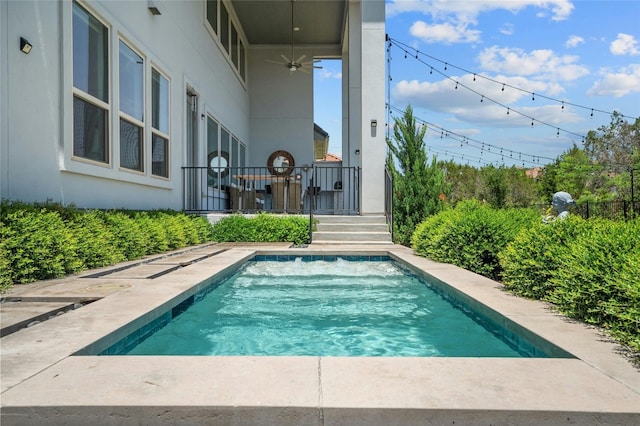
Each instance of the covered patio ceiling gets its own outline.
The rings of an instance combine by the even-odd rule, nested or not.
[[[294,32],[295,45],[331,47],[335,48],[335,54],[340,54],[347,10],[347,0],[294,0],[293,5],[293,26],[300,29]],[[250,44],[254,46],[259,45],[287,45],[291,43],[292,28],[291,21],[292,2],[288,0],[232,0],[233,6]]]

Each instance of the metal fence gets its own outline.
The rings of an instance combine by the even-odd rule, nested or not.
[[[301,214],[328,214],[357,215],[360,211],[360,167],[336,167],[323,165],[311,167],[291,167],[281,174],[273,173],[273,168],[263,167],[183,167],[183,210],[191,212],[237,212],[250,213],[263,212]]]
[[[594,218],[602,218],[616,220],[629,220],[640,216],[640,201],[618,200],[620,201],[600,202],[586,202],[575,205],[569,209],[569,213],[578,215],[585,219]],[[539,210],[545,217],[552,206],[540,204],[529,206]]]

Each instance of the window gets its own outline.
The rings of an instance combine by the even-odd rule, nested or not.
[[[245,50],[244,43],[240,39],[239,46],[239,70],[242,80],[245,80]]]
[[[121,40],[119,54],[119,83],[120,105],[120,167],[143,172],[144,120],[144,59]]]
[[[217,20],[218,16],[218,0],[207,0],[206,5],[206,12],[207,20],[211,26],[211,27],[216,35],[218,32],[218,24]]]
[[[73,41],[73,156],[104,163],[109,163],[109,135],[108,131],[109,111],[109,64],[108,59],[109,43],[108,28],[81,6],[74,2],[72,23]]]
[[[238,57],[238,48],[239,50],[238,44],[239,40],[238,39],[238,33],[235,27],[236,26],[232,24],[230,25],[231,29],[231,58],[234,65],[238,70],[239,68]]]
[[[220,5],[220,41],[228,54],[230,50],[229,39],[229,15],[225,5],[222,2]]]
[[[169,122],[169,80],[152,67],[152,87],[151,85],[152,96],[152,174],[156,176],[168,177]]]
[[[206,0],[206,20],[213,31],[212,36],[218,39],[228,57],[233,65],[232,67],[240,76],[244,82],[246,79],[246,47],[242,40],[238,30],[239,26],[234,23],[225,4],[219,0]]]

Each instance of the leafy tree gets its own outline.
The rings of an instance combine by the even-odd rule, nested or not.
[[[411,106],[408,106],[401,118],[394,118],[394,134],[393,140],[386,140],[389,149],[388,166],[394,178],[394,234],[396,241],[409,246],[411,237],[416,226],[428,216],[437,213],[443,209],[448,191],[448,187],[445,183],[443,170],[438,166],[435,155],[429,165],[427,159],[425,150],[424,135],[427,129],[425,125],[417,125]]]
[[[449,201],[454,206],[459,202],[465,200],[478,199],[478,190],[481,185],[481,177],[479,169],[469,165],[461,165],[449,160],[440,164],[445,173],[445,179],[450,188]]]
[[[501,208],[505,206],[505,204],[507,193],[507,186],[506,175],[504,167],[497,168],[491,165],[482,170],[482,175],[484,184],[483,199],[487,201],[492,206],[496,208]]]
[[[586,154],[585,150],[579,148],[574,144],[572,148],[559,156],[553,164],[546,166],[543,172],[541,187],[545,198],[550,202],[554,193],[558,191],[565,191],[572,195],[574,199],[578,200],[583,194],[588,195],[591,189],[588,185],[590,177],[594,169],[593,164]]]
[[[627,169],[633,166],[640,167],[640,118],[636,119],[633,124],[628,123],[618,112],[614,112],[609,125],[599,127],[597,131],[589,131],[584,144],[586,153],[592,161],[606,168],[613,169]]]

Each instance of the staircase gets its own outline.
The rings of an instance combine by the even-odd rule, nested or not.
[[[328,215],[313,216],[316,221],[316,229],[313,233],[313,244],[392,244],[391,234],[388,229],[385,216],[350,216]]]

